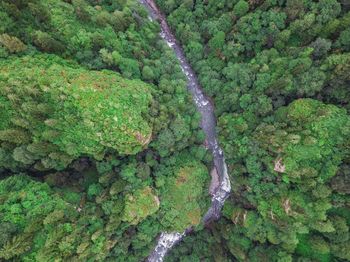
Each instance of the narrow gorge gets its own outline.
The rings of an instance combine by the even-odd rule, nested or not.
[[[218,143],[216,131],[216,120],[213,105],[203,92],[195,73],[185,56],[184,52],[168,25],[165,16],[160,12],[153,0],[140,0],[140,3],[146,7],[152,20],[156,20],[160,23],[161,29],[160,36],[174,52],[187,79],[187,85],[197,109],[201,115],[201,127],[206,136],[206,142],[208,150],[212,152],[215,172],[212,173],[218,173],[218,186],[216,186],[212,195],[211,205],[209,209],[202,219],[203,223],[206,224],[220,217],[221,210],[225,201],[228,197],[231,191],[231,187],[223,152]],[[185,237],[188,233],[192,231],[192,228],[188,228],[185,232],[165,232],[161,233],[156,246],[151,254],[148,258],[148,261],[153,262],[163,261],[164,257],[171,248]]]

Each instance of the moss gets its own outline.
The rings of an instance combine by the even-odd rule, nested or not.
[[[205,210],[201,209],[201,198],[204,193],[205,183],[209,176],[208,172],[205,166],[200,163],[193,160],[190,160],[175,168],[174,172],[174,176],[169,177],[166,182],[164,191],[161,197],[161,208],[165,215],[162,219],[162,224],[172,231],[182,232],[189,227],[198,225]]]
[[[134,193],[126,195],[125,208],[123,218],[122,220],[128,222],[133,225],[137,224],[148,216],[155,213],[159,208],[159,202],[158,198],[154,193],[150,187],[145,187],[145,188],[137,190]]]
[[[23,153],[17,155],[16,161],[25,164],[32,164],[34,159],[39,160],[44,167],[60,169],[68,164],[74,159],[86,154],[99,159],[103,158],[105,151],[112,149],[121,154],[135,154],[148,145],[152,132],[152,128],[148,122],[148,107],[151,101],[150,87],[140,81],[132,81],[123,79],[117,74],[110,71],[90,71],[52,55],[15,58],[0,61],[0,69],[2,73],[0,84],[7,87],[0,90],[0,98],[3,103],[0,108],[3,121],[1,125],[0,140],[23,146],[23,150],[27,150],[32,159],[29,163],[27,159],[23,158]],[[51,143],[57,147],[43,156],[39,156],[30,150],[34,141],[38,143]],[[21,72],[15,69],[21,66]],[[12,124],[8,119],[12,116]]]
[[[347,137],[350,137],[350,119],[345,110],[339,108],[333,105],[327,105],[312,99],[298,99],[285,108],[280,108],[276,114],[279,122],[273,129],[269,130],[265,124],[258,127],[255,133],[255,138],[262,147],[277,153],[274,157],[282,159],[282,163],[285,167],[285,172],[290,178],[297,179],[302,177],[306,177],[308,172],[303,172],[311,168],[317,173],[313,172],[313,176],[319,176],[324,179],[328,179],[336,174],[337,167],[341,162],[343,156],[342,149],[347,147],[348,143]],[[287,134],[287,137],[283,134]]]

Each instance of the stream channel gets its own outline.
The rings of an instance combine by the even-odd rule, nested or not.
[[[225,201],[228,197],[231,191],[231,187],[223,152],[218,143],[216,131],[216,120],[213,106],[209,100],[204,94],[194,71],[188,62],[180,45],[171,31],[166,21],[165,17],[159,10],[153,0],[139,0],[141,4],[147,8],[150,20],[156,20],[160,23],[161,29],[160,36],[174,52],[187,79],[187,84],[189,92],[191,93],[197,109],[201,115],[201,121],[200,126],[206,135],[207,147],[212,153],[213,157],[213,163],[219,178],[219,184],[216,188],[212,196],[211,202],[211,206],[202,219],[203,224],[207,224],[211,221],[216,220],[220,217],[222,207]],[[156,245],[153,251],[148,258],[147,261],[152,262],[162,262],[165,256],[172,247],[184,238],[187,234],[191,232],[193,228],[189,228],[182,232],[164,232],[160,234]]]

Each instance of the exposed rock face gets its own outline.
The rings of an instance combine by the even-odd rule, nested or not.
[[[218,173],[216,167],[213,167],[213,168],[210,174],[211,176],[211,182],[209,188],[209,194],[214,195],[216,191],[220,185],[220,183]]]
[[[278,172],[279,173],[284,173],[286,168],[284,164],[282,162],[282,158],[279,158],[275,160],[274,171]]]

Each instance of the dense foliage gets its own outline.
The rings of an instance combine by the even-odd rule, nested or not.
[[[161,195],[162,202],[161,202],[163,210],[162,209],[163,216],[161,222],[167,229],[171,231],[182,232],[189,227],[198,225],[200,222],[202,217],[206,210],[207,206],[203,206],[205,199],[200,198],[204,196],[203,191],[206,191],[207,186],[206,182],[208,178],[208,173],[206,169],[202,164],[195,162],[190,158],[183,157],[178,160],[178,162],[172,169],[175,173],[175,176],[169,176],[164,180],[162,176],[158,179],[158,183],[165,183],[165,185]],[[171,172],[170,168],[165,172]]]
[[[182,229],[190,225],[196,226],[205,211],[209,200],[207,190],[208,171],[205,165],[210,163],[209,154],[202,145],[204,137],[199,128],[199,119],[186,88],[185,79],[174,55],[159,38],[159,25],[148,19],[146,10],[135,1],[91,1],[79,0],[67,1],[21,0],[0,2],[0,113],[0,190],[0,219],[1,229],[0,260],[43,261],[107,261],[139,261],[149,255],[158,234],[164,230]],[[188,183],[173,192],[171,197],[180,200],[178,205],[164,201],[180,171],[188,172]],[[197,201],[183,210],[179,205],[193,199]],[[196,219],[189,217],[193,204],[196,209]],[[175,220],[183,214],[188,218],[173,225]]]
[[[232,185],[232,195],[225,203],[222,219],[203,228],[200,222],[211,200],[208,193],[211,158],[204,146],[204,134],[199,128],[199,116],[186,89],[185,78],[174,54],[160,38],[158,22],[149,20],[146,10],[135,0],[2,0],[0,7],[0,261],[141,261],[149,255],[161,231],[182,231],[191,225],[195,230],[167,256],[167,261],[350,261],[350,90],[350,4],[344,0],[157,0],[193,67],[205,92],[214,102],[218,124],[218,136],[224,152]]]
[[[168,20],[195,70],[206,93],[213,98],[218,119],[218,129],[220,142],[225,152],[233,187],[231,196],[224,206],[224,216],[218,224],[201,233],[186,240],[175,249],[168,259],[183,257],[189,261],[230,261],[234,259],[241,261],[335,261],[350,260],[349,245],[350,205],[349,192],[348,169],[350,163],[349,110],[349,43],[350,7],[347,1],[326,0],[314,1],[297,0],[265,1],[238,0],[230,1],[165,1],[157,0],[158,4],[167,15]],[[214,247],[217,253],[207,252]]]
[[[130,81],[121,78],[113,72],[103,71],[90,71],[77,67],[72,67],[63,60],[53,56],[36,57],[32,56],[19,58],[0,61],[0,68],[2,75],[0,82],[2,89],[0,93],[3,104],[0,113],[5,116],[2,122],[2,129],[0,133],[0,139],[3,143],[1,167],[14,169],[19,166],[27,167],[35,163],[34,168],[41,170],[50,168],[61,169],[66,167],[72,160],[84,155],[89,155],[101,160],[108,149],[114,149],[121,154],[135,154],[150,142],[152,130],[146,119],[150,119],[148,106],[151,102],[151,89],[142,82]]]

